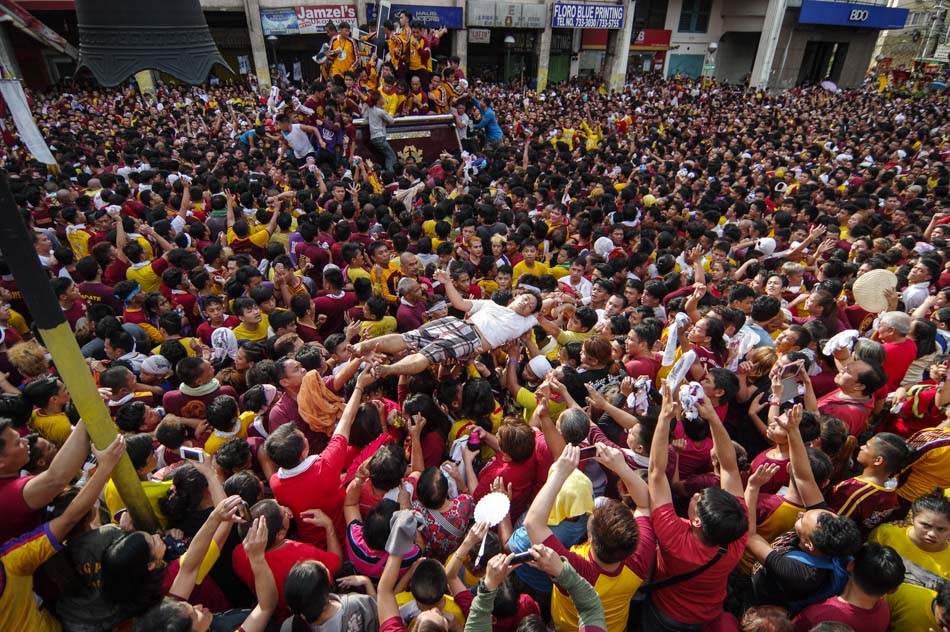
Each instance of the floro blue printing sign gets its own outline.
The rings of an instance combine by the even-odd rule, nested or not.
[[[909,13],[908,9],[844,2],[837,2],[822,0],[802,0],[799,22],[803,23],[883,29],[900,29],[904,27]]]
[[[397,23],[395,17],[399,11],[405,10],[412,14],[414,20],[422,21],[427,28],[436,28],[445,27],[451,29],[459,29],[464,28],[463,9],[458,7],[426,6],[418,5],[392,4],[390,13],[393,24]],[[367,3],[367,15],[368,21],[376,20],[377,7],[376,3]]]
[[[553,7],[552,28],[559,28],[622,29],[625,9],[624,4],[615,5],[565,3],[555,3]]]

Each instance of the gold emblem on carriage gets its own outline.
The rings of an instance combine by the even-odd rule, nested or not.
[[[402,161],[406,162],[411,159],[414,162],[419,163],[423,158],[423,151],[414,145],[408,145],[396,153]]]

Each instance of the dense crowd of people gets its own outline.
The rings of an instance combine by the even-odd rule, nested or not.
[[[446,93],[465,149],[426,164],[385,152],[384,95],[344,70],[312,83],[259,93],[243,85],[160,86],[155,94],[77,85],[30,95],[34,116],[59,165],[55,170],[33,161],[7,123],[0,157],[37,253],[119,434],[107,449],[95,450],[5,261],[0,272],[0,630],[440,630],[925,631],[950,628],[950,436],[947,349],[950,334],[950,129],[945,100],[935,94],[902,100],[876,90],[759,92],[679,78],[632,77],[620,94],[592,81],[555,85],[539,93],[480,83]],[[161,529],[143,530],[109,477],[127,454]],[[356,147],[354,117],[367,117],[382,162]],[[453,65],[440,76],[457,88],[465,76]]]

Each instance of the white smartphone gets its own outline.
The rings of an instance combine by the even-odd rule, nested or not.
[[[182,447],[178,450],[184,459],[200,463],[203,463],[205,455],[202,449],[189,447]]]

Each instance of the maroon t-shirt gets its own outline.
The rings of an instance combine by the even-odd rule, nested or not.
[[[318,330],[323,339],[335,333],[342,333],[345,326],[344,312],[356,305],[357,300],[354,292],[343,292],[336,295],[322,295],[314,299],[315,312],[317,316],[326,315],[327,319]]]
[[[22,535],[40,524],[42,515],[40,511],[31,509],[27,504],[23,495],[25,487],[34,476],[26,476],[13,478],[0,478],[0,505],[3,509],[3,520],[0,520],[0,543]]]
[[[90,305],[100,303],[111,306],[115,311],[116,315],[121,315],[123,308],[121,302],[115,298],[112,287],[100,282],[83,282],[78,284],[78,289],[84,301]]]
[[[189,418],[206,419],[206,406],[219,395],[229,395],[237,399],[237,393],[233,387],[225,385],[208,394],[199,396],[192,396],[184,394],[178,388],[164,394],[162,405],[168,413]],[[198,439],[204,441],[200,437]]]
[[[837,596],[833,596],[822,602],[805,608],[794,620],[795,632],[807,632],[820,623],[825,622],[838,622],[846,624],[857,630],[864,632],[886,632],[890,624],[890,612],[886,599],[882,598],[870,609],[860,608],[844,601]]]

